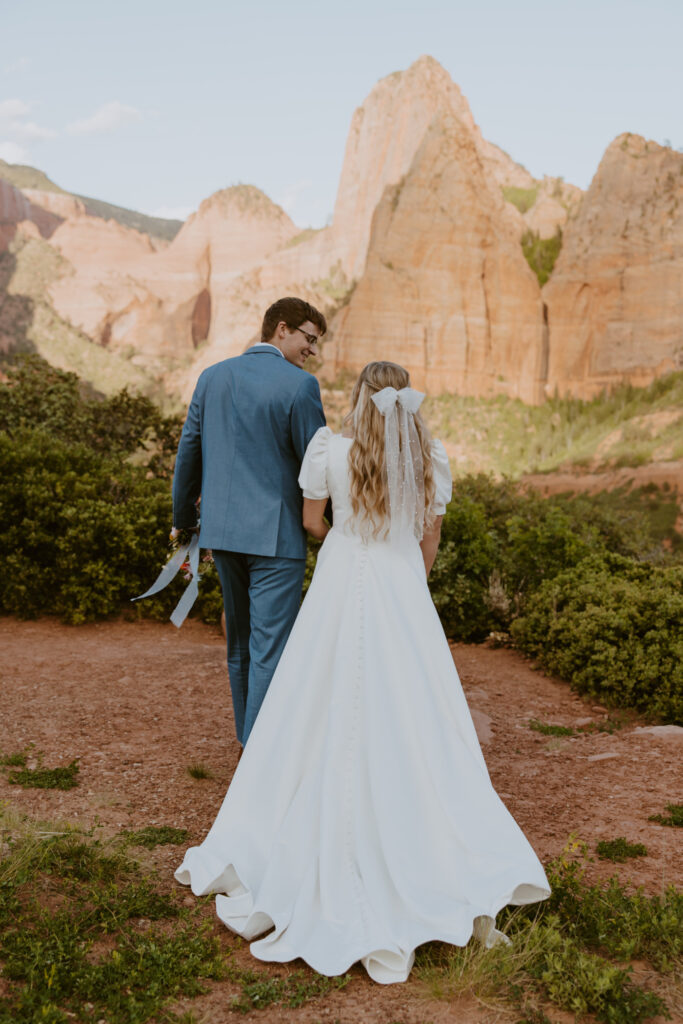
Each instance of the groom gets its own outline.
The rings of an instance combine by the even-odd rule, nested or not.
[[[268,307],[263,320],[261,340],[239,356],[211,365],[199,377],[180,440],[173,479],[173,524],[176,529],[196,527],[195,501],[201,495],[200,547],[211,549],[222,587],[226,622],[228,666],[237,737],[245,745],[298,612],[305,569],[306,537],[302,524],[302,499],[297,479],[305,451],[315,431],[325,423],[318,381],[302,368],[309,356],[317,354],[319,339],[327,330],[324,316],[304,300],[288,296]]]

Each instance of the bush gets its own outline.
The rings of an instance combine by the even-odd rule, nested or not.
[[[512,637],[521,649],[537,657],[543,667],[569,681],[573,689],[593,697],[610,706],[628,706],[663,717],[675,723],[683,723],[683,566],[664,567],[641,563],[605,552],[586,558],[576,566],[541,584],[534,596],[533,605],[511,625]]]
[[[23,617],[57,613],[68,624],[90,621],[128,609],[133,614],[167,618],[184,587],[181,576],[160,596],[131,607],[130,599],[147,589],[168,557],[168,534],[171,522],[170,473],[182,423],[178,417],[164,417],[149,399],[124,391],[102,400],[82,386],[76,375],[55,369],[35,355],[19,359],[9,372],[9,384],[0,388],[0,471],[5,482],[0,497],[0,514],[5,525],[3,550],[0,556],[0,610]],[[218,623],[222,608],[219,583],[213,565],[204,563],[196,611],[207,621]]]
[[[148,588],[165,556],[171,511],[168,481],[148,478],[144,468],[131,466],[119,458],[100,455],[84,444],[66,443],[40,429],[22,429],[12,437],[0,433],[0,472],[4,481],[0,496],[0,516],[4,525],[4,555],[0,580],[0,610],[27,618],[50,612],[71,623],[85,622],[120,611],[121,603]]]
[[[148,397],[132,394],[126,389],[105,399],[99,397],[80,381],[76,374],[54,368],[37,355],[27,355],[20,358],[8,371],[8,386],[0,387],[0,431],[12,437],[22,431],[40,426],[54,438],[67,443],[84,444],[98,453],[123,457],[135,454],[153,475],[169,477],[183,424],[180,417],[165,417]]]
[[[482,507],[470,498],[464,497],[458,502],[452,504],[442,526],[442,541],[430,578],[430,588],[435,605],[448,636],[465,641],[476,641],[484,638],[498,620],[496,612],[489,606],[488,599],[491,579],[497,563],[497,545]]]
[[[509,478],[499,482],[484,474],[464,476],[455,482],[452,501],[442,525],[442,542],[429,580],[432,596],[449,638],[466,641],[483,639],[490,631],[507,631],[543,581],[552,578],[597,551],[612,551],[629,557],[656,547],[646,515],[631,508],[611,507],[598,498],[558,496],[544,498],[534,491],[524,495]]]

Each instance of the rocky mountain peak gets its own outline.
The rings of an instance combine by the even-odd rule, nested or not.
[[[534,182],[530,175],[501,150],[483,139],[465,97],[445,69],[432,56],[422,56],[405,71],[393,73],[380,80],[352,117],[334,213],[333,228],[342,268],[349,278],[358,280],[364,269],[373,214],[385,188],[398,183],[407,173],[429,127],[439,113],[448,113],[457,119],[459,131],[471,138],[480,153],[488,178],[499,183],[527,187]]]

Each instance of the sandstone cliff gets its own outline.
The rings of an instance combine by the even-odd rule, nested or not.
[[[590,398],[602,388],[624,380],[643,385],[668,370],[683,366],[683,155],[636,135],[622,134],[609,146],[575,217],[566,227],[563,247],[553,273],[544,290],[550,328],[548,388]]]
[[[62,222],[61,217],[38,206],[33,204],[28,196],[0,177],[0,253],[5,252],[11,241],[15,236],[20,224],[27,234],[39,234],[46,238],[50,237]]]
[[[204,201],[170,245],[163,245],[120,223],[91,216],[71,197],[46,193],[46,204],[77,203],[51,241],[67,262],[63,274],[51,284],[50,297],[59,314],[110,350],[129,353],[136,364],[169,374],[181,362],[186,362],[200,343],[230,338],[231,310],[225,308],[224,296],[232,280],[280,246],[298,230],[286,214],[255,187],[238,186],[218,192]]]
[[[128,364],[153,388],[157,380],[187,399],[199,372],[210,363],[242,351],[257,336],[264,307],[282,294],[301,294],[335,316],[324,353],[325,373],[359,369],[369,358],[388,357],[407,363],[416,384],[434,392],[453,389],[469,394],[509,394],[534,402],[555,389],[585,396],[626,379],[640,384],[683,364],[683,155],[633,135],[621,135],[607,150],[587,194],[555,177],[538,181],[495,145],[483,139],[462,93],[436,61],[424,56],[405,71],[383,78],[353,115],[332,224],[323,230],[299,232],[285,212],[250,185],[223,190],[206,200],[170,244],[116,221],[92,216],[87,202],[43,181],[38,173],[22,167],[22,190],[0,178],[0,342],[11,346],[11,324],[34,346],[43,345],[40,332],[56,340],[58,365],[97,363],[100,381],[107,367]],[[541,292],[521,253],[520,240],[527,230],[546,238],[563,229],[563,247],[550,280]]]
[[[378,82],[362,105],[354,113],[349,132],[332,225],[335,252],[346,275],[355,281],[361,276],[365,263],[373,214],[386,187],[397,184],[406,175],[433,119],[440,113],[453,115],[461,131],[472,141],[477,149],[486,177],[501,184],[530,186],[534,182],[528,173],[495,145],[484,141],[471,113],[467,100],[442,66],[430,56],[423,56],[405,71],[393,73]],[[501,206],[500,216],[515,222],[513,213]]]
[[[365,273],[337,323],[333,345],[325,350],[325,371],[333,374],[340,368],[360,369],[369,359],[392,359],[406,366],[416,387],[432,391],[455,390],[468,395],[505,394],[533,402],[541,398],[545,354],[542,304],[538,285],[522,254],[515,231],[507,225],[499,185],[491,182],[471,125],[448,111],[436,115],[403,182],[385,190],[374,217]]]

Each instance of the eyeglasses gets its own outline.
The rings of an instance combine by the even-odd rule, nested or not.
[[[298,326],[293,328],[293,329],[301,332],[305,337],[310,345],[316,345],[319,341],[319,336],[308,333]]]

